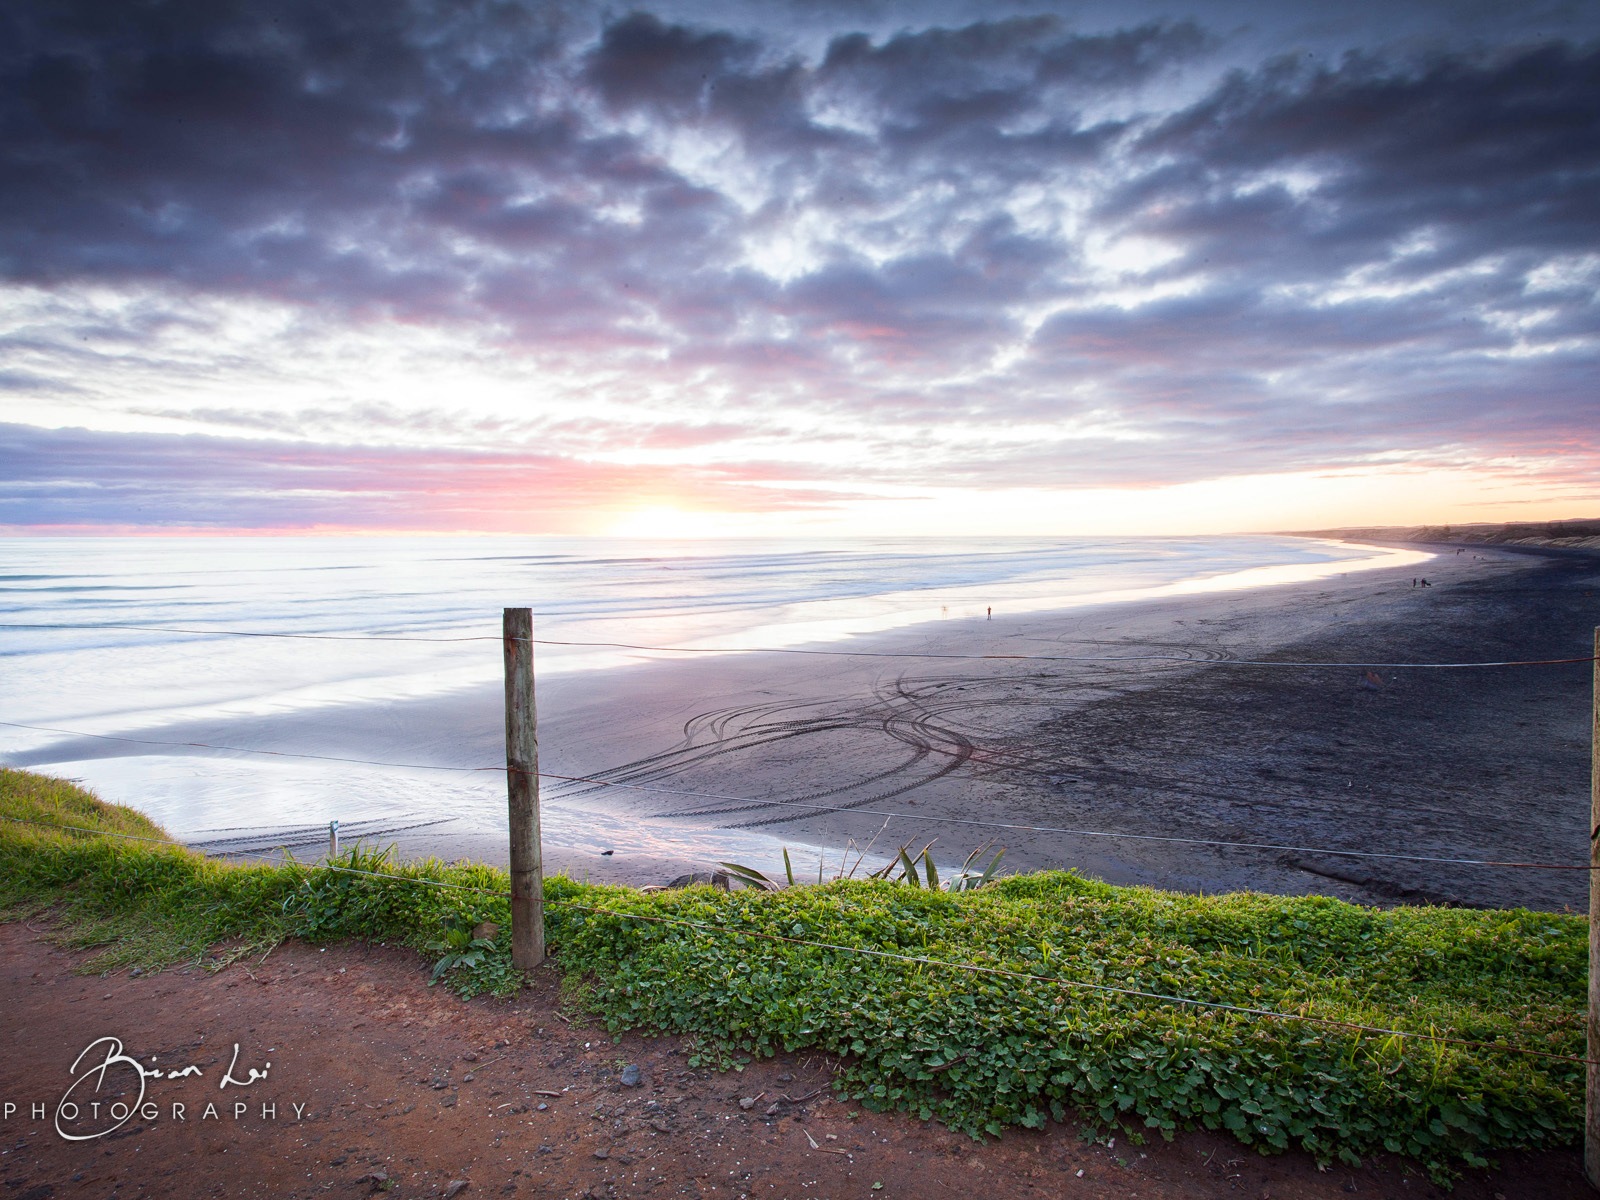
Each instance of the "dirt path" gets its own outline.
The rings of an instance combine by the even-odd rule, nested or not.
[[[1228,1139],[1196,1134],[1144,1146],[1087,1144],[1070,1124],[979,1143],[941,1127],[840,1102],[828,1088],[832,1063],[821,1055],[786,1056],[725,1074],[689,1070],[681,1039],[611,1039],[595,1026],[560,1016],[555,971],[547,970],[514,1002],[460,1000],[427,984],[423,964],[409,952],[373,946],[285,944],[267,957],[212,974],[193,968],[143,977],[74,975],[83,955],[58,950],[26,924],[0,925],[0,1112],[0,1197],[10,1200],[68,1197],[352,1196],[691,1197],[1042,1197],[1237,1198],[1292,1200],[1356,1195],[1401,1200],[1446,1194],[1394,1161],[1322,1172],[1303,1154],[1264,1158]],[[146,1067],[180,1076],[145,1080],[145,1108],[104,1136],[69,1142],[53,1128],[76,1059],[98,1039],[110,1037]],[[1497,1172],[1472,1174],[1452,1193],[1463,1200],[1549,1200],[1588,1197],[1576,1153],[1508,1157]],[[68,1098],[82,1105],[67,1133],[108,1130],[117,1104],[139,1100],[134,1068],[113,1062],[96,1097],[91,1076]],[[78,1068],[80,1078],[107,1058],[101,1042]],[[640,1068],[637,1088],[621,1082],[629,1065]]]

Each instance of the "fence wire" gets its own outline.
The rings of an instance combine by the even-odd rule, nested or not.
[[[1211,666],[1277,667],[1301,669],[1462,669],[1564,665],[1595,662],[1595,656],[1541,659],[1446,662],[1308,661],[1213,658],[1200,651],[1186,654],[1076,655],[969,654],[948,652],[880,651],[802,647],[704,647],[540,638],[526,639],[489,635],[434,637],[372,633],[321,634],[104,623],[81,625],[61,623],[4,623],[0,629],[58,630],[62,631],[123,630],[193,635],[300,640],[437,644],[480,642],[521,642],[529,639],[533,645],[626,650],[680,654],[774,654],[861,658],[1094,663],[1154,662]]]
[[[1446,865],[1557,871],[1600,871],[1600,867],[1590,864],[1488,859],[1459,856],[1439,856],[1170,835],[1146,834],[984,820],[858,807],[851,808],[769,798],[760,800],[728,794],[629,783],[540,771],[539,780],[615,788],[691,798],[756,805],[777,805],[824,813],[867,816],[1017,832],[1034,832],[1091,838],[1128,840],[1163,843]],[[0,721],[0,726],[132,744],[213,750],[218,752],[342,763],[396,769],[475,774],[500,773],[510,769],[505,765],[464,767],[398,762],[296,752],[267,750],[193,741],[146,739],[90,733],[55,727]]]
[[[982,964],[922,956],[712,924],[658,914],[633,913],[575,901],[535,899],[537,906],[570,908],[624,919],[672,925],[717,935],[736,936],[924,966],[1020,980],[1073,990],[1080,990],[1263,1019],[1291,1021],[1385,1037],[1406,1038],[1583,1065],[1600,1067],[1600,1060],[1431,1032],[1409,1031],[1318,1016],[1227,1003],[1028,972]],[[460,885],[418,876],[405,876],[327,863],[320,866],[305,866],[306,871],[323,870],[373,878],[387,882],[425,885],[511,900],[511,892]],[[182,843],[164,839],[9,817],[4,818],[8,822],[57,830],[157,843],[184,850]],[[271,855],[241,852],[240,857],[279,861]]]

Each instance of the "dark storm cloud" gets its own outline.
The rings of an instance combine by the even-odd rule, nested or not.
[[[649,13],[637,12],[607,27],[585,65],[584,77],[611,110],[644,113],[677,121],[718,122],[741,134],[749,147],[788,152],[839,144],[848,140],[813,123],[806,109],[806,68],[792,58],[776,62],[760,43],[718,31],[701,31],[679,24],[668,24]]]
[[[680,388],[686,408],[712,393],[738,398],[679,427],[652,414],[556,445],[682,447],[782,437],[808,417],[823,441],[849,420],[872,422],[873,470],[900,483],[920,478],[894,446],[921,446],[922,480],[1135,482],[1354,463],[1378,454],[1594,453],[1564,433],[1592,422],[1600,239],[1600,44],[1570,36],[1496,46],[1452,37],[1437,14],[1407,17],[1408,45],[1386,46],[1370,13],[1361,40],[1227,68],[1241,50],[1232,23],[1155,18],[1144,8],[1088,28],[1039,12],[930,20],[915,6],[828,10],[826,19],[694,6],[606,14],[584,4],[158,0],[140,4],[21,4],[0,17],[0,279],[55,296],[98,284],[123,290],[116,312],[36,316],[0,332],[0,391],[19,397],[87,389],[108,360],[138,365],[185,332],[184,301],[262,300],[300,310],[276,361],[167,356],[201,379],[287,368],[310,332],[409,322],[549,364]],[[555,427],[540,417],[490,427],[434,407],[387,423],[350,406],[249,415],[207,398],[219,426],[333,437],[340,417],[374,436],[542,440]],[[989,436],[1009,424],[1090,420],[1140,435],[1016,448]],[[365,495],[366,480],[345,451],[309,473]],[[171,474],[198,490],[217,481],[197,468]],[[783,478],[822,477],[819,468],[790,465]],[[93,467],[66,441],[48,451]]]
[[[1396,65],[1354,54],[1337,67],[1306,69],[1284,60],[1252,74],[1234,74],[1201,103],[1162,122],[1137,139],[1135,159],[1159,156],[1170,163],[1135,180],[1101,209],[1107,218],[1132,215],[1141,230],[1178,239],[1195,255],[1241,265],[1274,263],[1278,272],[1323,272],[1350,262],[1382,260],[1396,238],[1419,230],[1433,234],[1433,244],[1395,268],[1413,275],[1445,269],[1487,254],[1585,251],[1600,243],[1600,49],[1544,46],[1518,52]],[[1318,180],[1310,196],[1296,196],[1271,178],[1284,170],[1302,170]]]
[[[7,197],[0,223],[0,263],[11,280],[48,284],[80,279],[175,281],[209,291],[388,309],[416,318],[469,315],[488,249],[530,256],[521,296],[525,310],[573,312],[572,291],[604,292],[607,263],[637,252],[644,267],[669,266],[654,249],[700,236],[684,224],[695,190],[623,134],[585,129],[559,102],[555,35],[533,8],[485,2],[469,7],[305,3],[268,6],[167,4],[24,9],[12,18],[0,71],[0,189]],[[639,204],[646,222],[631,233],[594,215],[596,207],[621,201]],[[562,269],[567,288],[543,290],[540,269]]]
[[[754,157],[791,159],[800,198],[827,203],[850,178],[856,201],[874,205],[919,180],[883,176],[873,164],[888,148],[962,150],[1014,175],[1036,172],[1025,162],[1092,159],[1108,136],[1055,118],[1027,131],[1000,131],[1002,122],[1035,108],[1033,78],[1084,72],[1070,61],[1097,62],[1093,77],[1145,75],[1161,49],[1185,50],[1198,34],[1151,28],[1108,39],[1071,38],[1052,22],[1004,22],[895,38],[880,47],[844,38],[814,68],[728,33],[692,30],[640,12],[611,24],[588,51],[516,5],[413,7],[350,5],[77,7],[23,9],[10,20],[10,51],[0,62],[0,184],[9,199],[0,220],[0,261],[9,279],[47,284],[76,279],[177,281],[204,289],[391,310],[413,317],[469,316],[483,305],[521,319],[601,322],[615,311],[618,273],[650,275],[662,293],[700,293],[722,282],[693,272],[725,261],[742,231],[738,214],[714,191],[686,181],[634,136],[581,116],[584,86],[610,111],[636,112],[657,123],[721,122]],[[835,94],[852,102],[871,95],[878,136],[823,127],[809,110]],[[497,269],[501,255],[515,256],[514,286]],[[939,167],[944,176],[969,169],[959,158]]]

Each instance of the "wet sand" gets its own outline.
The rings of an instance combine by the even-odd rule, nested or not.
[[[611,857],[548,828],[552,865],[594,878],[647,884],[724,857],[760,857],[757,832],[791,847],[802,870],[834,872],[847,844],[885,849],[930,841],[945,873],[982,842],[1005,847],[1007,868],[1073,867],[1110,881],[1206,892],[1324,893],[1368,903],[1428,902],[1585,909],[1587,872],[1496,868],[964,825],[962,819],[1087,831],[1456,858],[1586,863],[1591,668],[1586,664],[1465,670],[1375,670],[1371,680],[1360,664],[1586,657],[1600,614],[1600,557],[1474,549],[1424,565],[1431,587],[1411,587],[1414,568],[1367,572],[1306,584],[1006,618],[939,622],[847,644],[876,653],[1031,655],[1129,661],[1034,661],[749,654],[659,661],[624,671],[559,678],[540,694],[544,770],[657,790],[546,784],[548,802],[607,810]],[[654,839],[684,835],[709,843],[699,861],[638,851]],[[496,838],[453,846],[448,837],[410,847],[504,859]],[[1239,667],[1216,662],[1238,658],[1351,665],[1328,667]],[[1154,653],[1190,661],[1138,661]]]
[[[613,786],[544,781],[545,867],[598,881],[658,883],[727,858],[779,873],[786,845],[802,875],[835,874],[850,845],[883,851],[930,842],[944,874],[984,842],[1005,848],[1009,870],[1072,867],[1111,881],[1196,891],[1318,892],[1370,903],[1441,901],[1475,905],[1586,909],[1586,871],[1508,869],[1144,839],[1177,838],[1439,857],[1585,864],[1589,786],[1590,670],[1588,664],[1455,670],[1363,670],[1363,664],[1584,657],[1600,617],[1600,555],[1473,547],[1409,568],[1372,570],[1306,583],[1006,616],[952,618],[829,645],[848,654],[639,655],[639,665],[539,679],[541,770]],[[242,772],[265,799],[291,798],[303,773],[338,770],[350,783],[348,814],[387,814],[343,830],[401,854],[505,862],[502,689],[485,686],[427,700],[162,729],[161,738],[418,764],[411,772],[339,762],[194,755],[195,773]],[[308,821],[298,839],[252,832],[195,839],[213,853],[288,841],[302,859],[326,845],[326,830]],[[45,759],[68,764],[130,753],[125,745],[87,741],[53,747]],[[1221,658],[1347,664],[1333,667],[1239,667]],[[139,804],[136,776],[105,798]],[[1022,660],[872,655],[1032,655]]]

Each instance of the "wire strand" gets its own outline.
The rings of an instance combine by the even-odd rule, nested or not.
[[[1595,662],[1595,656],[1531,660],[1482,661],[1439,663],[1350,661],[1346,662],[1226,659],[1179,654],[1108,656],[994,654],[841,650],[789,647],[747,647],[729,648],[662,646],[613,642],[555,640],[534,638],[535,645],[607,648],[687,654],[753,653],[908,659],[991,661],[1116,663],[1121,662],[1164,662],[1208,666],[1232,666],[1308,668],[1448,669],[1556,665]]]
[[[1392,1029],[1341,1020],[1183,997],[1169,994],[1018,971],[1007,968],[910,955],[885,950],[816,941],[757,931],[717,926],[654,914],[636,914],[568,901],[554,901],[562,906],[583,908],[623,918],[680,925],[716,933],[725,933],[917,964],[1025,980],[1033,982],[1265,1018],[1307,1022],[1383,1036],[1424,1038],[1431,1041],[1501,1051],[1573,1063],[1600,1066],[1600,1060],[1430,1033]]]
[[[1051,833],[1075,836],[1126,839],[1170,843],[1267,850],[1349,857],[1388,859],[1439,864],[1558,870],[1596,870],[1593,865],[1495,860],[1403,854],[1392,852],[1346,850],[1278,844],[1080,829],[886,811],[874,809],[819,805],[807,802],[772,799],[758,801],[748,798],[552,774],[540,772],[540,778],[656,792],[700,798],[803,808],[820,812],[884,817],[1014,831]]]
[[[1198,657],[1192,654],[1080,655],[969,654],[949,652],[878,651],[792,647],[688,647],[597,641],[532,638],[533,645],[626,650],[681,654],[720,654],[747,653],[866,658],[986,661],[1115,663],[1130,662],[1159,662],[1208,666],[1276,667],[1300,669],[1462,669],[1562,665],[1595,662],[1594,656],[1529,660],[1504,660],[1435,663],[1411,662],[1258,660]],[[453,643],[522,641],[526,639],[487,635],[452,637],[427,637],[378,634],[319,634],[155,626],[114,623],[83,625],[60,623],[5,623],[0,629],[85,630],[108,629],[215,636],[331,641],[374,642]]]
[[[54,727],[6,721],[0,721],[1,726],[101,740],[135,744],[216,750],[233,753],[335,762],[413,770],[425,770],[462,773],[477,773],[506,770],[505,766],[483,767],[459,767],[434,764],[400,763],[351,757],[249,748],[193,741],[136,738],[119,735],[105,735]]]
[[[230,851],[222,850],[215,856],[222,858],[251,858],[269,862],[278,862],[305,870],[324,869],[400,882],[421,884],[497,897],[510,898],[509,893],[429,879],[421,876],[404,876],[391,873],[377,872],[325,863],[320,868],[314,864],[304,864],[260,851]],[[1,815],[0,819],[10,823],[146,842],[200,853],[192,847],[170,838],[157,838],[109,830],[52,823]]]
[[[870,816],[1013,831],[1269,851],[1450,865],[1542,870],[1585,871],[1600,870],[1596,865],[1421,855],[1165,835],[1144,834],[1013,823],[815,804],[810,802],[755,798],[622,782],[539,771],[539,779],[745,804],[796,807],[818,812]],[[134,744],[217,750],[230,753],[335,762],[399,769],[483,774],[507,771],[506,765],[467,767],[391,762],[350,757],[256,749],[201,742],[136,738],[88,733],[53,727],[1,721],[0,726]]]
[[[882,959],[1029,981],[1060,987],[1232,1013],[1258,1018],[1296,1021],[1387,1037],[1417,1038],[1435,1042],[1600,1067],[1600,1060],[1428,1032],[1408,1031],[1336,1019],[1193,998],[1147,990],[1044,975],[988,965],[948,960],[704,923],[657,914],[630,913],[571,900],[541,900],[546,907],[566,907],[633,920],[681,926],[715,934],[732,935]],[[396,882],[435,886],[512,900],[509,892],[458,885],[419,876],[405,876],[326,863],[319,867],[297,864],[305,870],[326,870]],[[171,840],[9,817],[2,818],[8,822],[184,847]],[[276,861],[273,856],[243,851],[235,856]]]
[[[0,623],[0,629],[73,630],[81,632],[97,630],[118,630],[171,633],[204,636],[331,641],[449,643],[504,640],[499,637],[488,635],[453,637],[429,637],[394,635],[375,633],[325,634],[161,626],[103,622],[90,624],[44,623]]]

